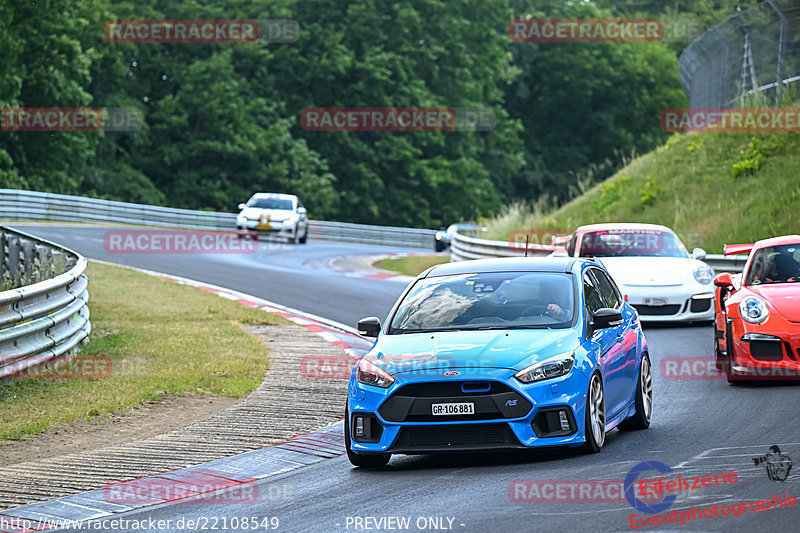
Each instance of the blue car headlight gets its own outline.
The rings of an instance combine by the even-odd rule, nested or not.
[[[694,278],[699,284],[704,285],[710,284],[713,280],[714,275],[712,270],[706,266],[702,265],[696,268],[693,274]]]
[[[383,388],[387,388],[395,382],[394,378],[382,369],[365,359],[361,359],[358,364],[356,370],[356,380],[360,383],[379,387]]]
[[[566,353],[545,360],[537,363],[518,372],[514,376],[517,380],[523,383],[529,383],[548,379],[568,374],[571,370],[574,364],[574,353]]]
[[[756,296],[746,296],[741,301],[739,305],[739,311],[743,319],[751,323],[759,323],[764,321],[769,315],[769,311],[765,301]]]

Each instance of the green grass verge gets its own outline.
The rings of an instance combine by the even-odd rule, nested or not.
[[[489,223],[489,239],[506,240],[514,229],[544,228],[573,229],[580,225],[604,222],[641,222],[667,225],[676,231],[688,248],[699,246],[711,253],[721,253],[723,243],[748,242],[777,235],[798,233],[800,229],[800,133],[701,133],[697,134],[675,134],[665,145],[634,161],[614,175],[558,209],[551,211],[514,206]]]
[[[261,310],[253,309],[190,286],[181,285],[124,268],[90,263],[88,269],[92,331],[90,342],[82,348],[81,355],[109,356],[111,363],[111,376],[104,379],[92,380],[77,379],[61,380],[20,379],[0,381],[0,439],[19,439],[42,431],[52,425],[109,415],[163,396],[190,394],[242,398],[261,384],[268,362],[268,351],[264,343],[243,331],[243,324],[279,324],[284,320]]]
[[[375,263],[376,268],[393,271],[406,275],[415,277],[428,268],[435,265],[446,263],[450,261],[449,255],[422,255],[383,259]]]

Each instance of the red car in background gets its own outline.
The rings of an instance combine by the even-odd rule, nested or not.
[[[742,274],[721,273],[715,279],[715,311],[716,315],[715,354],[718,368],[724,369],[729,382],[752,379],[800,379],[800,234],[763,240],[752,244],[725,245],[724,255],[750,253]]]

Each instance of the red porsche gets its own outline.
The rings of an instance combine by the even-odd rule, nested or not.
[[[767,239],[751,244],[728,245],[724,247],[724,255],[750,253],[742,274],[721,273],[714,279],[716,323],[715,344],[715,358],[719,369],[725,371],[728,381],[775,379],[800,379],[800,234]]]

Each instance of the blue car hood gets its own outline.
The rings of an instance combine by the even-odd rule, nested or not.
[[[571,329],[556,330],[538,329],[534,330],[495,330],[422,333],[395,335],[381,334],[375,347],[364,357],[391,374],[432,369],[457,368],[503,368],[520,370],[545,359],[575,350],[580,345],[578,332]]]

